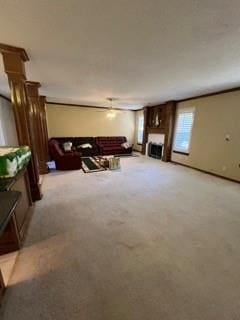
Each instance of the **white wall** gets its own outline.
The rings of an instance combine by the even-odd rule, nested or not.
[[[3,146],[13,146],[18,145],[18,141],[16,129],[15,122],[12,105],[9,101],[1,97],[0,98],[0,145]]]
[[[90,137],[103,136],[126,136],[130,143],[134,143],[135,115],[133,111],[116,111],[115,118],[108,118],[108,110],[96,108],[80,107],[47,104],[47,114],[49,137],[71,137],[86,136]]]
[[[190,147],[189,155],[178,154],[173,152],[171,160],[222,176],[240,181],[240,91],[236,91],[207,97],[204,97],[178,103],[177,108],[195,107],[195,114]],[[229,135],[229,139],[225,138]]]

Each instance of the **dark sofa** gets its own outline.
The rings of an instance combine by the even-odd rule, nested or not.
[[[99,150],[94,137],[75,137],[74,140],[73,144],[76,149],[80,152],[81,152],[82,156],[94,156],[99,154]],[[91,148],[83,148],[79,147],[83,144],[85,144],[88,143],[93,147]]]
[[[127,141],[126,137],[122,136],[102,136],[97,138],[91,137],[55,137],[50,140],[54,140],[58,142],[60,148],[64,154],[63,144],[66,142],[72,142],[72,149],[80,152],[82,157],[85,157],[99,155],[111,155],[132,154],[132,147],[128,148],[122,147],[122,144]],[[87,143],[91,144],[92,148],[80,148],[81,145]]]
[[[115,136],[113,137],[96,137],[96,143],[99,148],[100,154],[103,155],[114,155],[127,154],[131,154],[132,152],[132,147],[128,148],[125,148],[121,145],[126,142],[128,142],[127,141],[126,137],[122,136]]]
[[[81,153],[82,157],[85,157],[97,155],[99,154],[99,150],[97,144],[96,146],[95,138],[91,137],[55,137],[51,139],[53,139],[58,141],[61,148],[64,152],[63,145],[66,142],[72,142],[73,146],[73,148]],[[80,145],[85,144],[87,143],[91,144],[92,148],[81,148]]]
[[[60,146],[60,144],[57,140],[53,139],[52,138],[49,142],[49,151],[51,159],[55,161],[57,171],[58,170],[76,170],[81,169],[82,166],[81,155],[80,153],[76,151],[72,151],[64,152]]]

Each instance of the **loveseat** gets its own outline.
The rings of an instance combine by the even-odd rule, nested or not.
[[[122,136],[113,136],[111,137],[104,136],[100,137],[96,137],[96,143],[99,149],[101,155],[112,155],[131,154],[132,152],[132,147],[130,147],[126,148],[122,145],[127,142],[127,141],[126,137]]]
[[[58,141],[54,139],[50,139],[49,144],[49,151],[51,159],[55,161],[56,167],[56,169],[61,170],[76,170],[81,169],[82,166],[81,155],[79,152],[72,150],[74,151],[68,151],[66,152],[62,150]]]

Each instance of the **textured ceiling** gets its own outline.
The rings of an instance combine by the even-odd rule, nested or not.
[[[178,99],[237,86],[240,85],[240,0],[234,0],[130,0],[61,0],[36,1],[32,0],[0,0],[0,42],[25,48],[30,57],[30,61],[26,65],[28,79],[42,82],[41,94],[47,95],[49,101],[56,101],[101,106],[106,105],[106,97],[114,97],[118,99],[113,105],[125,108],[139,108],[144,105],[160,103],[170,99]],[[0,72],[0,92],[7,93],[6,76]]]

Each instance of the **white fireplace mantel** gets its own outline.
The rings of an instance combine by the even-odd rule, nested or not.
[[[145,155],[148,156],[148,143],[151,143],[149,142],[155,143],[164,144],[164,140],[165,136],[164,134],[155,134],[149,133],[148,136],[148,140],[146,144],[146,148]]]

